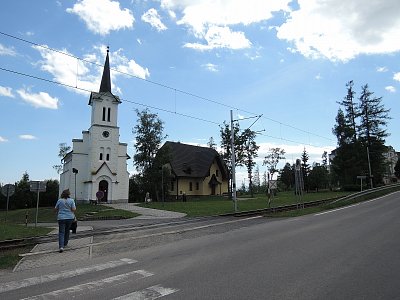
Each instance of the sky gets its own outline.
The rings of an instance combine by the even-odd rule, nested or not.
[[[375,97],[382,97],[382,104],[389,110],[392,119],[388,120],[386,144],[400,152],[399,128],[400,102],[400,2],[396,0],[370,0],[366,6],[364,0],[122,0],[34,1],[18,0],[3,2],[0,17],[0,184],[15,183],[27,172],[31,180],[60,179],[53,166],[61,163],[58,155],[60,142],[72,146],[72,139],[82,138],[82,131],[89,130],[91,109],[88,103],[90,91],[98,91],[107,48],[109,46],[113,93],[121,98],[119,113],[120,141],[128,144],[128,154],[133,158],[135,137],[132,131],[137,122],[135,111],[147,108],[164,122],[166,140],[205,146],[212,136],[219,147],[220,141],[220,125],[231,120],[231,113],[242,129],[250,128],[258,133],[256,141],[260,147],[257,162],[261,175],[266,170],[262,163],[270,148],[279,147],[285,150],[285,158],[280,164],[293,163],[305,149],[309,155],[309,163],[320,162],[324,151],[330,152],[338,145],[332,131],[341,100],[346,96],[346,83],[353,79],[357,99],[363,85],[368,84]],[[237,182],[247,184],[246,171],[242,168],[236,168]],[[134,161],[128,160],[128,172],[135,173]]]

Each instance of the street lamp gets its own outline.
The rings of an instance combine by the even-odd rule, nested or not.
[[[75,185],[74,183],[75,189],[75,200],[77,200],[76,189],[76,178],[78,171],[76,168],[73,168],[72,171],[75,175]]]

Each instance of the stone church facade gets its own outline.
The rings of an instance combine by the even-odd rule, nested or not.
[[[119,142],[119,127],[117,126],[118,114],[118,107],[121,102],[118,96],[113,95],[111,91],[111,83],[109,61],[109,53],[107,53],[103,74],[99,92],[92,92],[90,96],[88,104],[92,107],[91,116],[91,127],[86,131],[82,131],[82,139],[73,139],[72,151],[67,154],[63,160],[63,171],[60,176],[60,191],[68,188],[72,196],[78,202],[84,202],[97,201],[111,203],[127,203],[129,191],[129,174],[127,170],[127,161],[130,157],[127,153],[127,144]]]

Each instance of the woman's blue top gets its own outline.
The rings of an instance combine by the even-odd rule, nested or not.
[[[59,198],[55,206],[55,209],[58,209],[58,213],[57,220],[75,219],[75,215],[73,211],[71,210],[73,209],[75,210],[76,208],[74,200],[71,198],[66,198],[68,199],[61,198],[60,200]]]

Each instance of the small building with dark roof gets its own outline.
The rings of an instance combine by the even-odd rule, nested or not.
[[[169,168],[171,173],[169,189],[169,195],[176,200],[184,195],[191,196],[221,195],[228,192],[229,175],[225,164],[219,154],[215,149],[168,141],[162,146],[162,150],[167,152],[168,162],[165,166]]]

